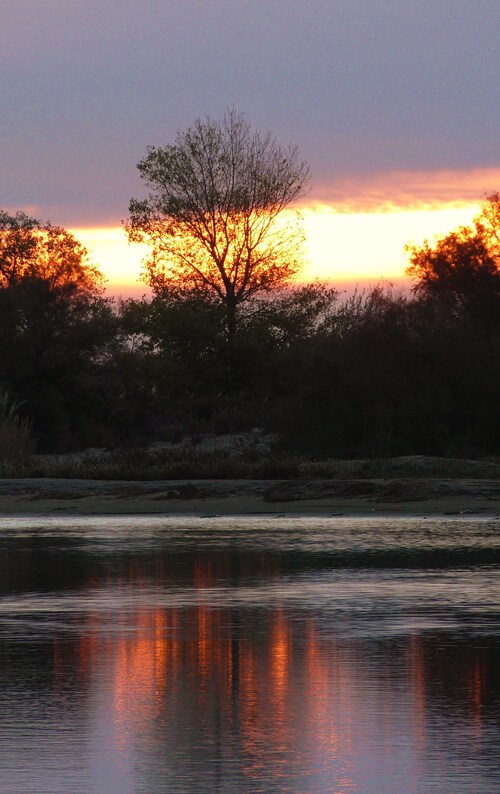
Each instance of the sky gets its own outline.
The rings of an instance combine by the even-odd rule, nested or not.
[[[303,277],[342,281],[401,277],[408,263],[403,250],[406,242],[419,242],[471,221],[486,193],[500,189],[500,47],[500,0],[209,0],[0,0],[0,85],[2,101],[0,120],[0,207],[12,211],[19,209],[72,230],[84,243],[113,284],[130,284],[136,280],[144,251],[128,245],[120,223],[127,217],[129,199],[146,195],[136,167],[149,145],[167,145],[197,117],[220,117],[232,106],[261,131],[271,130],[281,144],[295,143],[311,168],[311,189],[300,205],[308,239]]]

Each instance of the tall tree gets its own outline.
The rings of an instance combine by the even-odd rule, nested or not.
[[[126,224],[129,240],[148,243],[152,252],[145,262],[145,278],[157,295],[171,288],[210,292],[225,306],[227,330],[231,335],[236,331],[238,307],[258,293],[266,292],[285,283],[298,271],[303,234],[297,212],[284,219],[283,211],[304,194],[309,174],[308,165],[299,158],[297,147],[279,145],[273,135],[256,132],[243,116],[231,109],[220,122],[211,118],[198,119],[187,130],[178,133],[174,144],[163,147],[148,147],[146,156],[138,165],[139,172],[151,192],[145,200],[132,199],[129,206],[130,218]]]

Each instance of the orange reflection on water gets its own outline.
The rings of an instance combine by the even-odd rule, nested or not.
[[[426,713],[425,674],[423,651],[422,643],[419,640],[418,635],[412,634],[410,641],[409,653],[410,659],[410,673],[411,687],[413,702],[414,728],[414,733],[417,750],[423,752],[425,745],[425,721]]]
[[[474,725],[476,729],[476,733],[480,736],[482,724],[482,713],[484,672],[482,660],[479,658],[475,660],[472,668],[469,673],[468,690],[470,694],[471,707],[474,718]]]
[[[244,650],[239,680],[238,709],[241,728],[241,741],[246,761],[245,772],[250,777],[257,777],[262,768],[261,753],[263,734],[261,720],[261,706],[259,694],[262,687],[262,682],[258,673],[258,665],[253,647],[249,645]]]
[[[163,638],[168,627],[168,616],[161,610],[150,611],[144,610],[135,615],[136,634],[132,643],[126,634],[122,634],[115,650],[113,684],[113,707],[119,743],[123,743],[130,732],[152,721],[163,709],[163,699],[166,683],[168,656]]]
[[[297,622],[278,604],[255,612],[198,603],[185,607],[151,606],[146,596],[144,605],[113,618],[123,629],[114,635],[99,631],[103,616],[90,614],[78,650],[82,674],[91,678],[105,664],[110,685],[117,746],[123,750],[138,735],[153,735],[158,728],[173,735],[192,723],[185,714],[194,715],[194,727],[203,736],[217,735],[241,757],[241,770],[251,781],[271,772],[275,780],[287,778],[306,764],[318,774],[331,774],[331,791],[340,794],[356,791],[356,760],[365,752],[382,752],[390,769],[400,751],[399,733],[403,727],[411,738],[408,772],[409,779],[421,773],[413,764],[425,759],[429,749],[428,724],[436,684],[433,675],[456,677],[462,686],[450,686],[449,693],[439,691],[438,697],[456,697],[455,692],[467,690],[468,698],[452,706],[464,710],[478,738],[481,732],[483,692],[486,670],[484,660],[470,653],[455,667],[440,646],[427,647],[429,640],[418,634],[401,643],[399,673],[394,677],[394,656],[388,647],[371,662],[363,643],[342,642],[342,634],[323,636],[315,613],[304,613]],[[191,582],[197,592],[216,587],[221,573],[229,580],[222,555],[217,562],[197,560]],[[130,581],[144,587],[137,570],[129,571]]]
[[[279,609],[273,614],[272,630],[269,641],[269,646],[270,659],[269,663],[270,683],[270,703],[273,715],[273,721],[277,731],[277,737],[283,734],[287,718],[286,709],[288,690],[288,681],[290,658],[290,650],[291,639],[289,635],[289,626],[283,610]]]
[[[311,753],[320,754],[329,758],[336,768],[336,781],[332,781],[332,794],[348,794],[356,789],[352,774],[352,764],[351,759],[353,742],[352,715],[349,703],[353,705],[355,683],[350,669],[343,661],[336,645],[326,648],[320,637],[313,620],[309,620],[305,627],[305,651],[307,694],[305,699],[307,710],[308,733],[311,737]]]

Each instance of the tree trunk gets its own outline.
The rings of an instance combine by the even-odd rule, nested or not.
[[[226,302],[226,317],[227,339],[227,393],[232,394],[235,389],[236,374],[238,366],[235,340],[237,328],[237,305],[233,298],[229,298]]]
[[[229,298],[226,302],[226,318],[227,330],[229,339],[233,338],[236,332],[237,328],[237,306],[234,298]]]

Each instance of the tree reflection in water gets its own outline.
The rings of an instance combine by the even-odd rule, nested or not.
[[[6,548],[3,565],[8,575],[0,585],[0,764],[12,792],[86,792],[168,794],[194,792],[320,794],[419,794],[452,791],[456,794],[492,794],[497,781],[499,632],[494,628],[493,567],[434,568],[379,566],[342,567],[335,555],[283,553],[284,543],[271,552],[252,540],[251,548],[206,547],[190,535],[189,547],[155,543],[142,547],[93,545],[62,535],[58,538],[23,537]]]
[[[450,644],[447,634],[414,632],[391,640],[343,639],[342,633],[327,632],[313,609],[302,614],[273,605],[263,609],[219,607],[199,603],[191,607],[145,606],[113,616],[113,622],[122,628],[112,638],[95,631],[103,616],[89,614],[79,647],[81,669],[87,679],[102,680],[112,693],[111,709],[116,745],[121,754],[141,753],[168,769],[172,781],[188,777],[203,789],[211,775],[229,774],[229,779],[260,782],[275,780],[275,784],[309,780],[310,790],[323,791],[321,781],[329,780],[338,794],[358,791],[363,776],[405,776],[405,791],[417,791],[422,773],[448,784],[450,769],[461,765],[460,750],[469,745],[479,750],[494,677],[487,642],[477,647],[462,642]],[[197,558],[193,566],[193,588],[204,591],[230,579],[229,561],[222,556],[218,560]],[[146,590],[150,585],[134,567],[125,586]],[[265,573],[279,577],[279,566]]]

